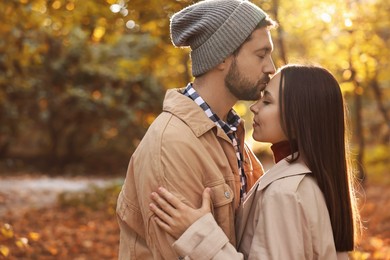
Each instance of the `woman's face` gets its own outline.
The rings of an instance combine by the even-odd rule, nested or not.
[[[279,71],[271,80],[266,87],[262,96],[257,102],[252,105],[250,109],[254,113],[253,126],[253,136],[254,140],[261,142],[268,142],[273,144],[281,141],[288,140],[284,132],[283,132],[280,120],[279,99],[279,88],[281,76]]]

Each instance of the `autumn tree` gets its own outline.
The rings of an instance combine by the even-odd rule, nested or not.
[[[174,86],[181,87],[188,78],[187,68],[183,62],[189,55],[184,52],[175,56],[175,49],[168,50],[169,41],[168,12],[150,13],[144,4],[139,1],[139,13],[129,9],[127,14],[115,13],[110,10],[111,1],[104,2],[82,1],[7,1],[0,4],[2,24],[0,30],[2,37],[0,66],[3,72],[0,76],[0,121],[0,155],[5,156],[12,144],[13,150],[25,154],[34,153],[49,157],[51,162],[72,162],[99,153],[111,154],[116,151],[127,157],[161,108],[162,99],[166,88]]]

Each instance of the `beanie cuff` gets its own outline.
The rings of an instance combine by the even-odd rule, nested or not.
[[[197,48],[191,51],[192,67],[192,72],[195,77],[205,73],[219,64],[227,57],[233,53],[251,34],[255,28],[267,15],[259,8],[253,4],[247,1],[243,1],[234,11],[229,17],[207,41]]]

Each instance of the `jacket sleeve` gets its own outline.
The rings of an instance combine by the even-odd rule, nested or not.
[[[208,213],[191,225],[173,245],[173,247],[179,255],[186,259],[206,260],[211,259],[219,260],[240,259],[244,259],[243,255],[237,251],[233,245],[229,243],[228,239],[222,230],[215,221],[211,213]]]
[[[200,208],[202,201],[202,193],[206,185],[212,185],[205,181],[205,174],[209,175],[219,172],[217,181],[221,186],[226,185],[222,174],[210,154],[205,147],[199,144],[197,139],[193,138],[193,133],[186,130],[180,131],[180,138],[174,122],[169,124],[169,129],[165,130],[163,137],[155,142],[150,142],[143,156],[138,160],[143,162],[137,166],[137,177],[136,182],[138,187],[139,201],[140,208],[145,226],[145,237],[148,248],[152,251],[154,259],[174,259],[178,256],[172,247],[174,240],[171,236],[159,227],[153,220],[153,213],[149,210],[150,196],[151,192],[156,190],[159,186],[163,186],[185,203],[191,207]],[[228,209],[232,208],[228,202],[225,207]],[[184,128],[180,124],[178,129]]]
[[[156,157],[150,157],[148,161],[151,167],[144,167],[143,176],[139,178],[143,181],[138,183],[143,195],[140,198],[140,205],[143,217],[143,221],[145,225],[146,237],[146,241],[153,254],[154,259],[177,259],[177,255],[171,246],[174,240],[172,237],[158,226],[153,219],[153,214],[149,208],[149,203],[151,202],[150,195],[152,191],[156,191],[159,186],[163,186],[186,204],[193,207],[200,207],[201,193],[204,187],[201,181],[200,174],[196,173],[198,169],[195,162],[185,164],[185,159],[179,156],[179,150],[184,154],[188,155],[189,151],[184,151],[185,148],[180,148],[176,150],[171,147],[162,146],[163,151]],[[178,148],[179,145],[176,143],[171,146]],[[192,186],[188,186],[188,182],[191,182]],[[192,154],[192,159],[196,156]]]

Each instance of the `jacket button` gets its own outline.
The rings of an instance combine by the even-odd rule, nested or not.
[[[227,191],[226,190],[224,194],[225,196],[225,197],[229,199],[230,197],[230,193]]]

